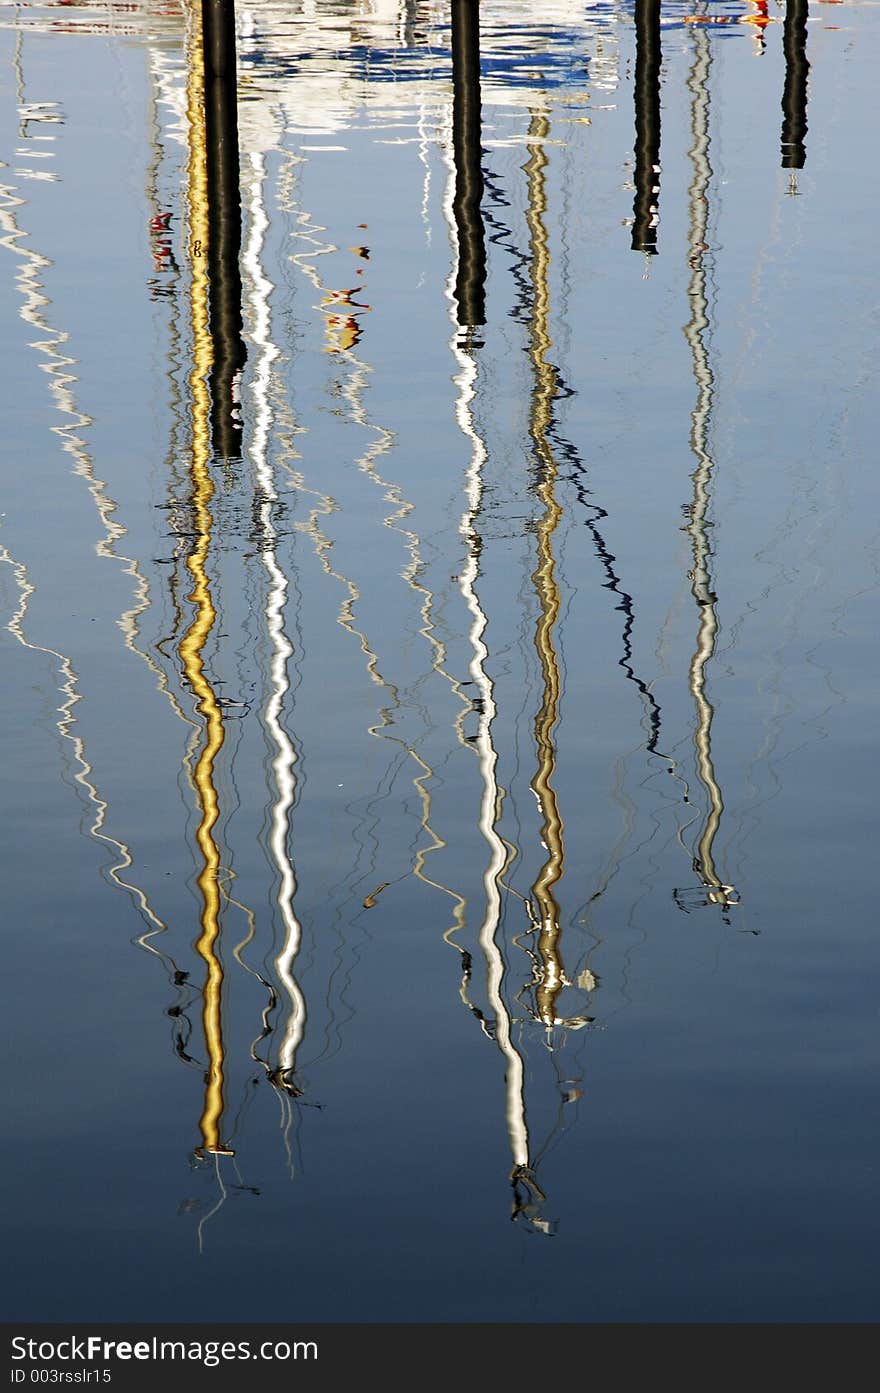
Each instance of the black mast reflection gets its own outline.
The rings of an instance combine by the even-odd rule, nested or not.
[[[805,137],[807,130],[807,85],[810,65],[806,55],[808,0],[787,0],[783,34],[783,47],[786,71],[782,103],[783,118],[781,138],[781,167],[794,170],[803,168],[806,160]]]
[[[451,9],[453,83],[453,147],[455,170],[455,189],[453,208],[457,234],[458,262],[455,290],[458,325],[470,327],[485,324],[485,286],[486,263],[484,228],[480,207],[483,191],[483,177],[481,165],[481,116],[479,18],[479,0],[452,0]]]
[[[657,254],[657,232],[659,193],[661,120],[660,115],[660,70],[662,58],[660,32],[660,0],[636,0],[635,11],[636,37],[635,96],[635,194],[631,249],[653,255]]]
[[[214,455],[225,459],[240,459],[242,435],[237,380],[247,356],[242,334],[242,289],[239,261],[241,237],[234,0],[202,0],[202,39],[204,70],[204,102],[208,219],[207,255],[210,290],[210,330],[213,348],[213,360],[210,374],[212,443]]]

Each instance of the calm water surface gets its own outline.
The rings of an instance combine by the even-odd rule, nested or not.
[[[659,26],[627,3],[482,4],[479,118],[439,0],[237,4],[240,256],[230,253],[224,325],[202,92],[201,13],[170,0],[123,4],[1,4],[0,18],[0,314],[5,404],[0,533],[0,645],[4,675],[4,1309],[7,1319],[420,1320],[876,1320],[878,932],[870,927],[876,861],[878,490],[874,442],[877,4],[663,4]]]

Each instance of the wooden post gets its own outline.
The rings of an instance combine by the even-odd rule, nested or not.
[[[659,197],[660,141],[661,134],[660,93],[661,42],[660,33],[660,0],[636,0],[635,11],[636,37],[635,98],[635,191],[631,249],[657,255],[657,220]]]
[[[455,289],[458,324],[469,327],[485,324],[485,280],[486,270],[485,237],[480,205],[483,191],[481,160],[481,115],[479,25],[479,0],[451,0],[453,83],[453,144],[455,171],[455,192],[453,206],[458,242],[458,267]]]
[[[783,168],[799,169],[804,167],[806,157],[804,140],[807,130],[807,82],[810,65],[806,55],[808,0],[787,0],[783,36],[783,48],[786,66],[785,82],[782,103],[783,119],[781,139],[781,164]]]
[[[242,334],[242,289],[239,262],[241,235],[234,0],[202,0],[208,212],[209,223],[208,262],[210,305],[210,330],[213,346],[213,363],[210,377],[213,454],[225,458],[240,458],[242,429],[237,396],[237,377],[247,357]]]

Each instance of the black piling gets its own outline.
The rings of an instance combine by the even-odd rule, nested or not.
[[[636,39],[635,90],[635,191],[631,249],[657,255],[657,221],[659,198],[661,121],[660,114],[660,71],[661,65],[660,0],[636,0],[635,11]]]
[[[213,455],[227,459],[241,457],[242,428],[238,400],[238,378],[247,356],[242,334],[242,288],[239,264],[241,233],[234,0],[202,0],[202,5],[209,239],[208,254],[210,329],[213,347],[213,364],[210,378]]]
[[[783,117],[781,141],[781,167],[792,169],[804,168],[806,156],[804,140],[807,130],[807,92],[809,64],[806,54],[808,0],[787,0],[783,36],[783,47],[786,69],[782,105]]]
[[[469,327],[485,324],[485,285],[486,269],[485,236],[481,208],[483,181],[481,162],[481,113],[479,23],[479,0],[451,0],[453,84],[453,145],[455,172],[455,192],[453,206],[458,242],[458,267],[455,289],[458,324]]]

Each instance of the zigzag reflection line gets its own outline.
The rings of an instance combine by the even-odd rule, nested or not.
[[[292,485],[314,495],[318,502],[299,529],[310,535],[324,570],[346,587],[349,595],[340,608],[338,623],[358,639],[371,679],[389,693],[392,705],[381,709],[379,723],[368,726],[368,734],[400,744],[422,772],[412,778],[421,806],[420,828],[431,838],[430,845],[417,849],[411,872],[425,884],[451,898],[454,902],[452,932],[457,932],[464,922],[465,900],[457,891],[428,875],[424,869],[427,857],[446,848],[447,843],[430,824],[431,797],[428,783],[436,774],[411,743],[389,734],[394,721],[393,712],[402,708],[400,689],[381,674],[378,656],[363,630],[358,628],[353,612],[362,592],[352,579],[334,568],[328,557],[333,543],[320,526],[319,519],[339,509],[332,496],[307,488],[301,471],[290,469]],[[416,532],[400,525],[415,508],[397,484],[382,477],[375,462],[393,447],[396,433],[371,421],[363,402],[363,393],[373,369],[349,347],[336,354],[349,371],[340,393],[349,404],[351,420],[377,436],[356,461],[356,466],[372,480],[395,509],[382,523],[402,536],[411,557],[401,576],[410,589],[422,595],[420,632],[432,649],[432,670],[445,679],[460,698],[461,718],[471,705],[456,678],[445,669],[446,649],[436,633],[432,615],[434,594],[416,579],[423,568],[421,540]],[[337,250],[335,243],[322,243],[315,233],[326,229],[312,222],[309,213],[299,212],[299,235],[312,243],[315,257]],[[322,295],[327,292],[316,266],[306,261],[306,252],[290,258]],[[461,744],[467,744],[461,731]]]
[[[167,931],[167,926],[152,908],[145,891],[137,885],[124,879],[120,873],[133,866],[133,858],[129,846],[103,829],[109,805],[100,795],[92,778],[93,769],[86,757],[83,738],[73,729],[76,724],[74,707],[83,698],[78,686],[79,679],[70,658],[52,647],[31,642],[24,632],[24,622],[30,598],[35,592],[35,586],[29,581],[25,564],[15,559],[4,544],[0,542],[0,560],[10,566],[20,598],[17,608],[5,626],[24,648],[54,658],[57,662],[63,679],[57,688],[64,698],[57,710],[59,717],[56,726],[62,738],[70,743],[77,768],[73,779],[85,792],[95,811],[95,818],[88,830],[90,835],[112,848],[121,859],[104,871],[112,882],[131,896],[142,916],[152,927],[137,939],[138,944],[174,966],[172,960],[147,941],[155,934]]]
[[[22,259],[15,278],[24,302],[20,310],[21,319],[49,337],[35,340],[29,345],[45,357],[44,369],[50,376],[50,390],[58,410],[72,418],[72,424],[49,428],[75,460],[74,473],[85,479],[105,530],[105,537],[96,544],[96,554],[124,562],[123,570],[135,580],[136,604],[117,621],[125,637],[126,646],[146,662],[176,713],[184,719],[160,667],[136,644],[137,618],[150,604],[149,585],[136,560],[114,551],[115,544],[128,530],[113,518],[117,505],[106,493],[106,484],[97,478],[85,442],[76,430],[93,424],[92,418],[77,408],[71,388],[78,378],[68,371],[78,360],[60,351],[59,345],[69,342],[69,334],[50,325],[42,311],[52,302],[43,291],[41,271],[54,265],[50,259],[21,243],[28,234],[19,227],[14,210],[26,206],[26,200],[18,196],[13,187],[0,183],[0,225],[4,230],[0,244]],[[34,593],[24,563],[16,562],[3,546],[2,559],[12,566],[21,596],[20,607],[7,627],[24,646],[57,658],[64,678],[60,689],[65,695],[58,728],[63,738],[71,741],[79,771],[74,777],[96,809],[96,817],[89,834],[115,848],[121,859],[105,871],[109,879],[131,896],[150,927],[134,941],[164,962],[172,974],[177,971],[173,960],[149,941],[157,933],[166,932],[168,927],[152,909],[145,891],[119,874],[135,864],[129,846],[102,830],[108,806],[96,789],[81,737],[72,733],[74,704],[82,698],[77,689],[78,678],[69,658],[57,650],[30,643],[21,627],[30,595]]]
[[[51,326],[42,311],[52,302],[43,292],[41,272],[54,264],[50,259],[20,243],[28,234],[18,226],[14,209],[26,206],[26,200],[17,195],[12,185],[0,184],[0,225],[5,229],[0,244],[21,259],[16,278],[17,286],[24,302],[19,312],[22,319],[45,336],[28,344],[45,358],[43,366],[50,378],[49,388],[57,411],[71,418],[69,424],[50,426],[50,431],[62,440],[62,448],[74,458],[73,473],[84,480],[98,512],[105,534],[95,545],[96,555],[122,563],[123,573],[131,576],[134,584],[134,603],[116,622],[123,633],[126,647],[145,662],[178,718],[189,724],[161,668],[136,642],[139,632],[138,620],[151,604],[150,585],[137,560],[120,552],[115,545],[129,530],[114,518],[119,506],[107,492],[107,482],[98,478],[84,438],[79,432],[93,425],[93,418],[78,408],[72,390],[78,379],[69,369],[77,365],[78,359],[61,350],[70,340],[69,333]]]

